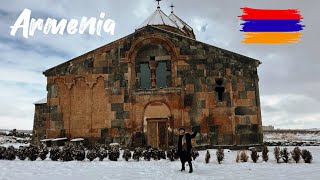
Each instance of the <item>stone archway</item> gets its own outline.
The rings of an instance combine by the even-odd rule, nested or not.
[[[160,148],[164,149],[168,147],[168,136],[169,118],[171,115],[171,111],[169,107],[165,104],[161,102],[152,102],[147,105],[144,112],[144,132],[147,136],[147,145],[151,146],[153,148]]]
[[[134,42],[130,48],[130,49],[126,54],[125,58],[129,63],[131,68],[129,68],[129,72],[128,72],[130,79],[129,77],[128,86],[131,88],[135,88],[137,75],[136,74],[136,69],[135,71],[136,66],[136,62],[139,51],[146,47],[146,46],[153,45],[158,45],[168,52],[168,54],[170,57],[171,65],[171,69],[176,69],[176,60],[177,60],[179,56],[179,52],[173,43],[168,39],[158,35],[143,35],[145,36],[139,38]],[[176,71],[172,71],[172,86],[174,87],[176,86],[176,82],[175,80],[177,76],[177,72]]]

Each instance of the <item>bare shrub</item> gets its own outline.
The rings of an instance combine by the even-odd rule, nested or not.
[[[218,162],[220,165],[223,160],[224,158],[224,149],[220,148],[218,148],[216,152]]]
[[[267,162],[269,158],[268,157],[268,153],[269,151],[266,145],[264,145],[262,153],[262,157],[263,161]]]
[[[289,162],[289,153],[287,149],[288,148],[283,148],[280,152],[280,154],[284,162],[287,163]]]
[[[257,152],[256,148],[252,148],[251,151],[251,159],[252,159],[255,164],[259,158],[259,154]]]
[[[296,163],[298,163],[300,161],[301,157],[301,151],[299,147],[295,147],[293,150],[292,152],[291,150],[291,156]]]
[[[248,158],[246,150],[242,150],[242,152],[240,154],[240,160],[243,162],[247,162],[249,157]]]
[[[305,149],[304,150],[303,148],[302,153],[301,155],[305,163],[311,163],[311,162],[313,158],[311,152]]]
[[[205,158],[205,162],[208,163],[210,162],[210,158],[211,158],[209,150],[207,150],[206,153]]]
[[[239,152],[237,152],[236,161],[238,163],[240,159],[240,155]]]
[[[280,148],[279,147],[275,147],[274,150],[274,155],[277,162],[278,163],[279,163],[280,157]]]

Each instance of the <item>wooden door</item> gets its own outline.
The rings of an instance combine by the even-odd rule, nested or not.
[[[167,129],[167,124],[166,120],[160,119],[162,120],[149,120],[147,124],[147,139],[148,145],[149,145],[153,148],[157,148],[166,149],[167,147],[168,136]]]
[[[157,148],[158,146],[157,138],[158,140],[157,134],[158,136],[157,131],[158,126],[157,122],[148,122],[147,127],[147,134],[148,134],[147,138],[148,144],[149,145],[153,148]]]
[[[167,146],[167,133],[166,122],[158,122],[158,147],[162,149],[165,149]]]

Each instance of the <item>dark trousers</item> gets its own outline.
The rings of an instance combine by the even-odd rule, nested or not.
[[[180,170],[185,170],[185,163],[188,162],[190,170],[191,171],[193,171],[192,166],[192,162],[191,164],[192,159],[191,157],[191,153],[186,151],[182,151],[181,153],[180,151],[180,160],[182,164],[182,169]]]

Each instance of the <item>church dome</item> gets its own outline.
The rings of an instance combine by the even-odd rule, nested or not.
[[[169,16],[169,17],[172,21],[176,23],[179,28],[180,29],[186,33],[188,37],[190,37],[194,39],[195,39],[195,36],[193,32],[193,28],[186,23],[182,20],[176,15],[173,12],[173,10],[170,15]]]
[[[189,25],[182,20],[172,12],[171,12],[170,16],[167,15],[161,10],[159,4],[155,12],[150,15],[143,23],[136,28],[136,30],[138,30],[142,28],[150,25],[151,26],[156,26],[163,29],[176,33],[195,39],[195,34],[194,36],[193,30]]]
[[[139,29],[149,25],[161,25],[170,26],[175,28],[179,28],[177,24],[170,19],[160,8],[159,6],[156,11],[143,22],[137,29]]]

